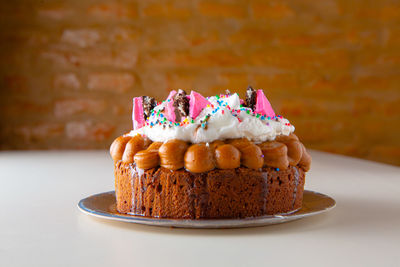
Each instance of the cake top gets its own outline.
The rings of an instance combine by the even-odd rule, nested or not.
[[[273,140],[280,135],[288,135],[294,131],[294,126],[286,119],[279,115],[275,115],[271,105],[262,90],[255,90],[249,86],[247,90],[245,100],[241,99],[237,93],[232,94],[228,91],[224,94],[208,97],[204,97],[199,93],[192,91],[189,96],[184,90],[171,91],[166,101],[157,103],[152,97],[136,97],[133,101],[133,121],[134,129],[127,135],[132,136],[138,134],[144,135],[156,142],[163,142],[173,139],[177,139],[193,143],[212,142],[216,140],[246,138],[256,143]]]

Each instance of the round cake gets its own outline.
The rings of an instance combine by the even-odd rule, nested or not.
[[[147,96],[133,98],[133,131],[116,138],[109,150],[114,161],[115,183],[117,210],[122,213],[159,218],[190,219],[242,218],[289,213],[301,209],[305,178],[305,173],[310,169],[311,159],[304,146],[294,133],[294,127],[287,119],[275,114],[263,91],[248,87],[244,101],[237,93],[232,94],[228,91],[224,94],[207,97],[193,91],[188,96],[184,90],[171,91],[167,99],[161,102]]]

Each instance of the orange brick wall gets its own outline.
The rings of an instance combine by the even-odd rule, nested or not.
[[[20,0],[0,2],[0,89],[0,149],[81,149],[106,148],[115,137],[131,128],[131,97],[146,94],[162,99],[171,88],[196,89],[206,95],[215,94],[229,88],[243,94],[247,85],[264,88],[275,109],[293,122],[300,137],[311,148],[400,165],[400,1],[323,0],[319,1],[304,0],[268,1],[253,0],[131,1],[101,1],[89,0],[47,1]]]

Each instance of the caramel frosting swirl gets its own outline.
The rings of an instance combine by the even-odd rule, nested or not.
[[[159,150],[159,154],[161,162],[160,165],[165,168],[172,170],[177,170],[184,167],[184,155],[188,147],[188,146],[187,142],[175,139],[174,139],[167,141],[160,146]]]
[[[241,164],[249,168],[256,169],[260,169],[263,165],[264,161],[262,156],[262,152],[260,148],[252,142],[245,138],[240,138],[242,139],[232,139],[231,144],[237,148],[241,153]]]
[[[123,155],[122,160],[127,163],[132,163],[134,158],[134,155],[138,152],[144,149],[150,144],[150,140],[146,138],[144,138],[140,135],[137,135],[133,137],[132,138],[126,145],[125,151]]]
[[[264,156],[264,166],[268,166],[285,170],[287,169],[289,165],[289,161],[287,155],[287,153],[288,149],[286,145],[282,143],[274,141],[270,142],[265,142],[259,145]]]
[[[194,144],[189,147],[184,156],[184,164],[185,168],[191,172],[196,173],[206,172],[211,170],[215,168],[214,158],[212,149],[208,146],[204,144]]]
[[[129,136],[120,136],[114,140],[110,147],[110,153],[112,157],[115,162],[121,160],[126,149],[126,145],[131,139],[131,137]]]
[[[142,150],[135,154],[134,159],[134,161],[137,167],[141,169],[150,169],[158,166],[160,162],[160,159],[157,150],[150,150],[146,149],[148,150]]]
[[[241,156],[240,152],[237,148],[232,145],[228,144],[225,144],[218,146],[215,151],[216,163],[218,168],[221,169],[232,169],[240,167],[240,160]]]
[[[159,166],[171,170],[177,170],[185,167],[189,172],[197,173],[206,172],[215,168],[224,169],[233,169],[242,166],[258,170],[264,166],[272,167],[283,170],[287,169],[290,166],[297,166],[306,171],[310,170],[311,161],[311,157],[304,146],[293,133],[288,136],[278,136],[275,141],[268,141],[257,145],[245,138],[226,140],[225,141],[219,140],[209,143],[190,144],[184,141],[176,139],[169,140],[165,142],[155,142],[151,143],[150,139],[141,135],[136,135],[132,137],[127,135],[121,136],[115,139],[110,148],[110,153],[114,161],[117,162],[121,160],[126,163],[135,163],[138,168],[145,169],[155,168]]]

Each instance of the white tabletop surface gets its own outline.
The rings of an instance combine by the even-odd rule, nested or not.
[[[376,163],[313,151],[313,165],[306,177],[306,188],[327,194],[336,199],[338,205],[330,212],[301,220],[277,225],[246,229],[202,230],[164,228],[109,221],[85,215],[78,210],[77,204],[80,199],[96,193],[113,190],[113,163],[106,151],[72,152],[0,152],[0,207],[1,211],[0,228],[0,266],[196,266],[385,266],[400,266],[400,168]]]

